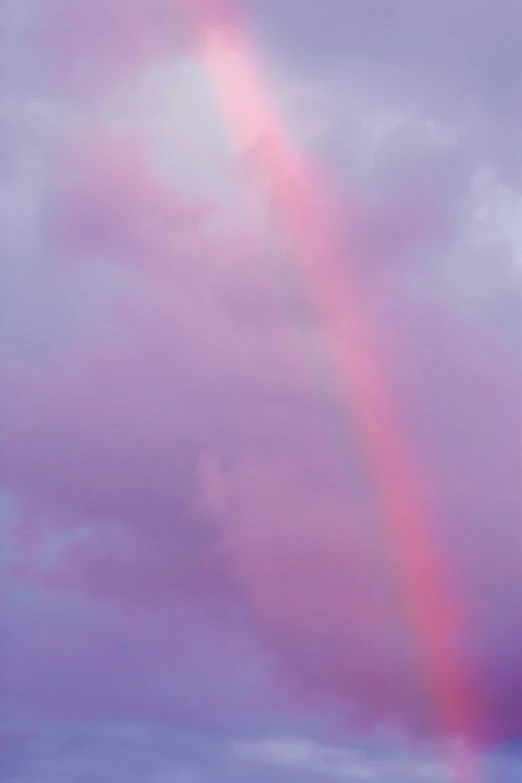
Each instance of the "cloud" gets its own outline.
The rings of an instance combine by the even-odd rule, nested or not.
[[[137,0],[127,3],[115,0],[107,4],[97,4],[93,6],[84,0],[74,0],[67,2],[60,0],[52,0],[39,26],[37,39],[45,50],[50,53],[47,59],[47,70],[51,87],[75,100],[91,100],[109,87],[131,78],[141,66],[147,65],[153,60],[170,57],[180,49],[179,21],[174,5],[163,0],[152,4]]]
[[[518,83],[514,77],[519,67],[518,31],[521,10],[508,0],[481,0],[477,3],[465,0],[418,4],[413,0],[373,0],[362,5],[355,0],[329,0],[320,8],[310,0],[288,0],[267,3],[250,0],[248,7],[264,39],[312,73],[322,70],[329,74],[337,71],[342,63],[348,63],[350,89],[359,89],[363,78],[366,88],[377,92],[382,102],[397,106],[418,106],[425,112],[474,120],[483,151],[495,157],[507,177],[519,177],[519,168],[514,157],[516,130],[520,117],[520,99]]]
[[[320,465],[306,451],[285,461],[256,455],[227,468],[209,460],[202,465],[203,501],[218,520],[225,547],[240,574],[240,579],[265,620],[287,666],[288,675],[304,688],[329,696],[334,702],[345,690],[347,703],[353,700],[372,715],[408,715],[413,729],[431,723],[430,708],[422,699],[422,675],[412,639],[414,632],[405,616],[394,575],[393,554],[379,521],[374,488],[351,496],[331,486],[332,466],[323,458]],[[519,374],[505,368],[495,371],[492,357],[472,359],[471,343],[455,344],[456,326],[444,334],[423,313],[413,321],[405,320],[412,315],[401,309],[399,333],[394,334],[389,312],[386,322],[396,372],[400,372],[401,408],[415,438],[415,456],[428,482],[434,536],[445,560],[446,578],[465,624],[460,630],[464,654],[472,670],[486,732],[517,732],[516,705],[501,707],[498,700],[508,665],[510,681],[517,681],[521,673],[505,657],[506,650],[517,646],[516,613],[510,613],[508,596],[518,567],[517,522],[520,505],[517,489],[516,424],[519,419]],[[490,529],[488,521],[501,508],[501,529]],[[343,412],[339,410],[337,427],[344,430]]]
[[[295,780],[315,782],[339,779],[352,783],[371,780],[377,783],[396,780],[429,781],[437,782],[446,780],[446,769],[429,758],[402,758],[400,753],[394,751],[377,763],[369,759],[364,748],[350,747],[335,749],[312,742],[289,739],[277,743],[254,739],[247,743],[233,737],[223,736],[216,738],[206,734],[178,730],[169,725],[142,721],[108,722],[95,723],[34,725],[27,727],[9,727],[3,734],[6,751],[3,770],[7,783],[13,783],[21,776],[30,783],[82,781],[89,775],[103,783],[122,776],[130,783],[219,780],[223,781],[264,780],[268,774],[275,783],[290,783]]]
[[[9,580],[9,621],[3,629],[6,673],[3,686],[10,710],[90,719],[137,715],[236,728],[238,724],[279,726],[284,720],[340,723],[344,733],[392,720],[417,735],[444,733],[428,701],[376,495],[357,435],[357,411],[337,396],[338,379],[323,325],[266,204],[248,220],[243,174],[249,165],[227,145],[190,50],[173,62],[162,6],[94,4],[88,19],[76,1],[66,8],[55,2],[46,23],[69,81],[46,86],[42,113],[23,91],[5,111],[11,161],[2,196],[2,291],[8,305],[0,336],[3,434],[2,479],[16,509]],[[520,300],[512,285],[513,251],[490,206],[478,214],[477,176],[485,170],[488,195],[501,180],[496,158],[474,142],[474,122],[452,123],[442,110],[436,122],[403,97],[385,101],[340,54],[336,75],[318,68],[312,90],[296,61],[298,46],[285,54],[273,51],[278,100],[338,184],[340,217],[352,249],[336,270],[341,288],[353,276],[366,299],[387,363],[390,391],[428,492],[433,539],[443,555],[446,579],[463,620],[460,644],[473,679],[481,737],[504,739],[519,732],[519,644],[519,437],[522,372],[517,353]],[[377,57],[378,29],[348,3],[363,33],[356,59],[381,70],[390,63],[409,70],[421,55],[412,39],[402,55],[398,43],[409,29],[427,29],[433,12],[400,14],[391,26],[392,42]],[[358,84],[357,98],[344,100],[343,78]],[[434,43],[425,56],[427,74],[438,51]],[[306,5],[294,26],[305,37]],[[36,649],[38,666],[19,662]],[[53,72],[44,45],[36,54]],[[321,123],[311,122],[310,112],[321,105]],[[509,301],[513,316],[498,322]]]

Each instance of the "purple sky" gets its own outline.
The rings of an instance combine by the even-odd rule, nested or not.
[[[248,151],[234,149],[198,61],[192,33],[168,0],[1,0],[0,179],[0,349],[4,558],[1,686],[5,720],[36,718],[52,721],[166,720],[180,726],[229,733],[324,733],[341,741],[392,725],[416,741],[451,741],[434,712],[400,591],[386,529],[376,507],[377,490],[357,436],[356,411],[338,403],[336,368],[307,288],[278,231],[280,221],[248,176]],[[273,95],[294,137],[336,180],[341,218],[351,242],[338,279],[355,276],[382,342],[393,398],[426,491],[432,537],[444,567],[444,585],[462,620],[457,645],[471,678],[477,731],[471,742],[506,743],[522,735],[521,514],[522,429],[521,160],[518,153],[522,114],[522,7],[510,0],[322,0],[249,0],[248,17]]]

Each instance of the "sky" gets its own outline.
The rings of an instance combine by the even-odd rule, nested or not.
[[[521,160],[518,150],[522,119],[522,7],[506,0],[244,0],[238,28],[255,56],[281,128],[328,192],[328,225],[335,226],[336,258],[319,253],[314,286],[302,262],[311,228],[302,223],[302,241],[291,241],[286,210],[255,169],[270,140],[239,144],[202,55],[195,6],[209,6],[208,22],[235,19],[231,2],[150,0],[0,0],[0,266],[1,566],[0,767],[8,783],[125,780],[138,783],[220,780],[321,780],[504,783],[522,780],[522,594],[520,590],[522,430]],[[409,502],[394,517],[387,499],[405,488],[386,489],[365,434],[394,447],[416,502],[415,525],[428,550],[392,535]],[[356,304],[373,339],[368,355],[379,379],[367,393],[392,412],[387,418],[361,396],[343,368],[363,363],[343,330]],[[458,756],[482,766],[473,780],[454,777]],[[413,551],[413,583],[406,573],[405,551]]]

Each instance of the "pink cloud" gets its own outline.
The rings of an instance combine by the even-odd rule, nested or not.
[[[223,546],[297,687],[331,700],[355,704],[367,718],[403,716],[416,731],[433,723],[432,706],[423,701],[421,665],[400,595],[390,543],[374,507],[377,488],[351,493],[331,485],[332,462],[307,451],[294,453],[286,460],[258,454],[227,467],[209,459],[202,463],[202,501],[222,532]],[[442,554],[449,591],[463,619],[460,646],[468,669],[473,672],[473,686],[481,714],[475,715],[482,731],[489,736],[514,731],[519,713],[507,704],[499,711],[499,679],[503,665],[510,666],[510,676],[518,680],[520,672],[512,657],[507,664],[506,646],[520,646],[516,617],[519,611],[509,599],[520,564],[520,536],[517,523],[522,504],[518,490],[521,372],[490,355],[472,354],[473,342],[454,339],[466,333],[454,319],[438,325],[429,312],[403,308],[399,312],[387,309],[385,325],[401,394],[399,399],[404,421],[414,436],[415,458],[427,483],[432,514],[433,539]],[[338,411],[337,426],[346,431],[342,410]],[[493,529],[488,520],[499,513],[499,525]],[[352,468],[345,456],[347,482]]]
[[[52,4],[44,18],[40,37],[49,53],[52,83],[76,100],[98,94],[132,77],[138,69],[160,59],[170,57],[179,51],[183,38],[175,5],[166,0],[150,3],[145,0],[113,0],[107,3],[91,3],[86,0],[52,0]]]
[[[95,134],[66,149],[47,198],[43,277],[77,275],[101,260],[116,282],[106,308],[89,310],[90,326],[51,362],[32,362],[6,351],[1,355],[4,484],[23,510],[16,533],[18,558],[10,575],[47,598],[9,626],[9,673],[25,650],[38,650],[34,665],[24,665],[8,686],[10,700],[80,714],[144,711],[166,716],[185,711],[242,716],[260,705],[287,706],[288,690],[303,709],[326,708],[375,723],[393,717],[415,731],[437,730],[425,699],[409,628],[404,619],[387,542],[375,510],[375,498],[353,422],[357,412],[339,407],[325,340],[299,281],[282,283],[291,273],[243,230],[219,229],[219,208],[189,203],[155,176],[142,140]],[[385,348],[395,400],[430,492],[435,539],[443,554],[452,591],[466,621],[463,644],[482,699],[487,733],[507,736],[520,726],[520,710],[512,701],[521,679],[519,651],[519,442],[521,375],[519,364],[491,335],[467,324],[457,311],[411,289],[423,251],[443,246],[453,226],[454,200],[432,202],[429,186],[409,180],[403,190],[371,207],[360,197],[354,262]],[[74,70],[100,45],[100,83],[109,90],[109,82],[164,51],[161,24],[136,3],[129,13],[113,2],[75,20],[72,30],[55,18],[56,37],[68,43],[58,56]],[[270,685],[252,686],[243,705],[244,678],[257,658]],[[229,661],[220,658],[234,634],[244,634],[232,658],[238,671],[226,678]],[[125,610],[125,616],[98,616],[99,607],[111,603]],[[52,615],[62,600],[73,602],[61,620]],[[126,26],[115,45],[122,16]],[[57,549],[49,557],[49,536]]]

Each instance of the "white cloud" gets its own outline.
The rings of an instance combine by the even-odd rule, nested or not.
[[[276,783],[296,783],[303,780],[318,783],[336,778],[351,783],[439,783],[448,779],[445,766],[430,759],[416,759],[398,755],[372,760],[371,755],[360,748],[326,746],[302,740],[288,739],[242,741],[185,732],[163,725],[129,721],[125,723],[111,722],[97,724],[65,725],[57,724],[14,726],[4,732],[2,767],[2,783],[112,783],[119,780],[128,783],[185,783],[215,781],[272,781]]]
[[[327,745],[297,738],[281,738],[268,741],[240,742],[236,745],[237,758],[253,761],[277,768],[298,771],[302,774],[315,774],[325,778],[337,778],[350,781],[374,781],[374,783],[392,783],[397,779],[404,781],[416,780],[441,782],[448,780],[449,770],[446,764],[429,759],[417,759],[399,754],[392,754],[388,757],[373,759],[371,752],[359,747]]]

